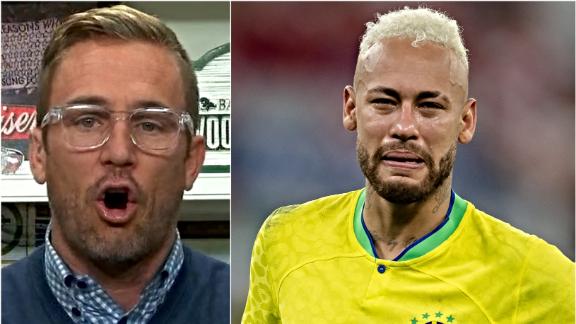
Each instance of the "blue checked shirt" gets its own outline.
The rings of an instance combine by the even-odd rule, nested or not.
[[[172,286],[183,263],[184,257],[181,240],[178,232],[174,245],[163,266],[141,293],[139,302],[132,310],[125,312],[105,291],[94,279],[87,275],[75,275],[62,260],[51,244],[49,239],[51,230],[49,225],[45,239],[45,272],[48,285],[60,304],[75,323],[97,323],[101,324],[134,323],[147,323],[162,303],[166,295]]]

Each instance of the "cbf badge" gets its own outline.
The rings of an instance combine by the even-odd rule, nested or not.
[[[428,312],[413,316],[412,317],[409,322],[411,324],[436,324],[457,323],[455,318],[452,314],[448,314],[441,311],[434,312]]]

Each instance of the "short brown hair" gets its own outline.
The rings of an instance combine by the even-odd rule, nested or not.
[[[48,107],[52,80],[55,72],[66,50],[76,43],[89,39],[103,36],[117,39],[143,41],[164,46],[176,55],[185,92],[186,109],[192,117],[194,124],[194,130],[198,129],[199,122],[198,103],[198,89],[196,76],[191,62],[185,50],[172,30],[157,18],[125,5],[117,5],[112,7],[91,9],[87,11],[71,15],[56,28],[44,53],[40,74],[39,95],[37,118],[38,126],[50,107]]]

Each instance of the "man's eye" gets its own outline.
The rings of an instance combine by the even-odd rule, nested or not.
[[[420,104],[421,107],[426,108],[440,109],[444,109],[444,106],[438,103],[434,102],[424,102]]]
[[[386,98],[376,98],[369,101],[373,104],[390,105],[396,105],[396,102],[390,99]]]
[[[399,105],[397,101],[387,98],[375,98],[370,101],[371,106],[375,109],[375,110],[385,112],[390,112],[394,111],[397,106]]]
[[[136,125],[139,130],[143,132],[147,132],[150,133],[154,132],[158,132],[162,130],[162,127],[157,123],[150,121],[142,121]]]
[[[91,116],[87,116],[79,118],[75,121],[76,126],[81,127],[87,129],[94,128],[101,124],[95,117]]]

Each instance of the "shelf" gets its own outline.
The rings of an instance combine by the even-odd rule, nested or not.
[[[193,187],[190,191],[186,191],[183,196],[183,200],[229,200],[231,191],[230,162],[230,152],[208,152],[206,158],[204,165]],[[24,161],[22,165],[16,173],[12,175],[2,175],[0,193],[2,202],[47,202],[48,200],[46,189],[46,185],[40,185],[35,182],[31,173],[28,161]]]

